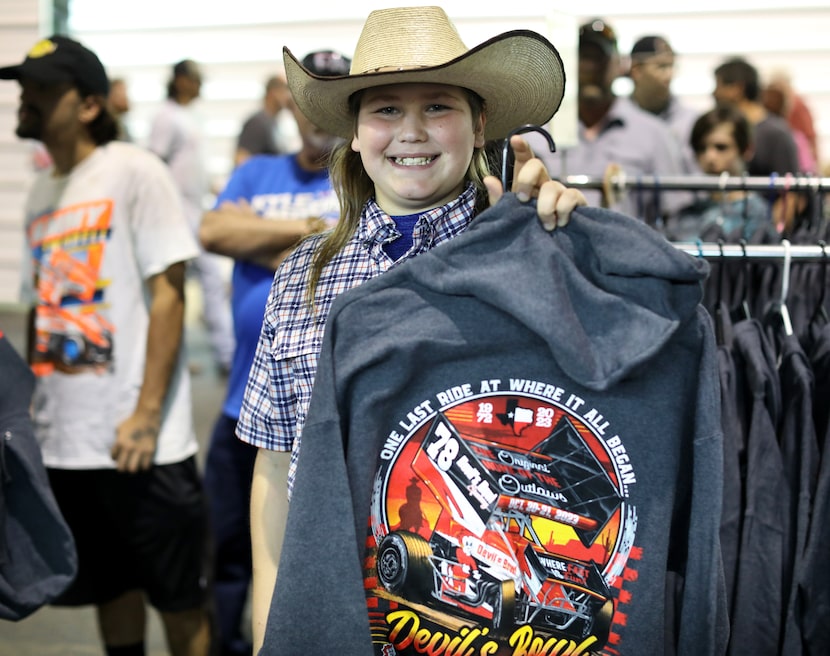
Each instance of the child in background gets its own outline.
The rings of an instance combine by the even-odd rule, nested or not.
[[[743,239],[751,242],[766,241],[766,236],[774,234],[769,205],[766,200],[756,193],[744,190],[734,189],[715,191],[699,199],[679,213],[677,217],[667,222],[666,231],[667,237],[673,241],[694,241],[715,242],[721,239],[727,242],[736,243]],[[751,127],[743,113],[731,106],[720,106],[700,116],[692,128],[690,142],[700,168],[705,175],[740,176],[745,173],[747,164],[753,152]]]

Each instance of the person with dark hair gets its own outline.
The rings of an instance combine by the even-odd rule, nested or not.
[[[721,239],[727,242],[736,243],[743,239],[754,243],[777,241],[771,220],[769,204],[757,193],[738,189],[710,193],[679,213],[677,217],[666,223],[666,236],[673,241],[694,241],[698,239],[709,242],[715,242]],[[746,117],[736,108],[728,106],[719,106],[701,115],[691,128],[690,145],[695,153],[700,170],[707,175],[741,176],[746,172],[746,164],[753,152],[752,129]]]
[[[249,370],[254,359],[267,299],[277,266],[302,238],[336,223],[339,213],[338,203],[327,172],[328,156],[340,140],[309,122],[289,96],[288,103],[299,129],[302,145],[297,153],[282,155],[255,155],[236,168],[213,209],[205,214],[198,232],[204,249],[231,257],[235,260],[232,278],[232,303],[236,344],[225,401],[213,429],[205,465],[205,483],[209,504],[214,547],[213,584],[219,641],[223,656],[242,656],[251,653],[252,646],[241,630],[241,622],[252,577],[252,564],[249,505],[251,481],[257,448],[236,438],[235,433]],[[348,75],[350,61],[347,57],[329,50],[310,52],[302,61],[317,76]]]
[[[760,78],[756,68],[743,58],[734,56],[724,61],[714,69],[715,87],[713,93],[714,99],[719,106],[725,104],[735,106],[742,112],[753,127],[754,137],[754,152],[747,166],[748,175],[765,176],[773,174],[799,173],[799,165],[797,149],[791,130],[785,120],[769,112],[762,103]]]
[[[280,137],[285,122],[292,119],[282,113],[289,111],[290,93],[283,73],[269,76],[266,82],[261,108],[246,119],[238,136],[234,160],[234,165],[238,166],[252,156],[260,154],[273,155],[282,154],[283,150]]]
[[[32,405],[34,425],[52,489],[76,542],[79,564],[77,578],[53,603],[63,606],[95,605],[101,639],[109,656],[144,655],[146,602],[159,611],[173,656],[203,656],[209,652],[210,628],[205,603],[204,575],[206,514],[195,458],[198,446],[193,430],[189,380],[183,345],[185,263],[198,253],[169,170],[153,154],[133,144],[116,141],[116,123],[106,108],[110,84],[98,56],[77,41],[58,35],[37,42],[20,65],[0,68],[0,79],[16,79],[22,88],[16,135],[42,141],[55,164],[37,176],[25,205],[26,250],[23,259],[22,296],[32,307],[28,356],[37,379]]]
[[[800,173],[797,144],[786,120],[768,111],[763,105],[761,80],[756,68],[742,57],[730,57],[717,66],[714,72],[715,84],[713,95],[717,104],[737,107],[746,117],[753,129],[754,141],[753,155],[747,164],[747,173],[752,176],[768,176]],[[790,232],[804,203],[804,197],[795,191],[771,197],[773,220],[779,232]]]
[[[153,119],[147,144],[148,148],[166,162],[178,187],[187,218],[195,237],[205,206],[205,201],[211,190],[206,164],[205,141],[203,122],[194,104],[201,95],[202,73],[198,64],[187,58],[174,64],[167,88],[167,98]],[[210,344],[219,372],[225,376],[229,371],[234,347],[233,329],[227,278],[220,256],[203,251],[189,264],[199,283],[203,297],[202,310]]]
[[[697,172],[697,164],[688,143],[692,125],[701,113],[685,104],[671,91],[671,84],[674,76],[676,55],[668,41],[662,36],[651,35],[642,37],[636,41],[631,50],[629,74],[634,86],[630,98],[640,108],[662,119],[668,126],[680,145],[685,172],[692,173]]]

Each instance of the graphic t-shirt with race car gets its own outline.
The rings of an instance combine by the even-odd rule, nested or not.
[[[113,142],[97,148],[64,176],[46,170],[36,178],[26,204],[27,247],[22,266],[22,299],[34,307],[34,330],[31,359],[38,378],[33,404],[39,444],[48,467],[83,469],[115,467],[109,452],[117,425],[133,412],[144,377],[150,297],[146,281],[172,264],[192,259],[199,250],[181,211],[177,193],[164,163],[146,150],[129,143]],[[176,463],[196,451],[185,357],[181,351],[170,385],[155,460],[156,464]]]

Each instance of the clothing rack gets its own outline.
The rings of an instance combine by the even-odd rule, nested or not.
[[[611,176],[609,181],[612,188],[617,190],[704,191],[725,191],[729,190],[756,191],[774,191],[778,192],[795,191],[830,192],[830,178],[788,173],[783,175],[773,174],[769,176],[735,176],[723,175],[719,176],[703,175],[668,176],[643,175],[634,177],[621,174]],[[560,179],[565,186],[581,189],[601,189],[605,186],[603,178],[583,175],[570,175]]]
[[[663,191],[750,191],[767,192],[808,191],[817,194],[821,208],[823,193],[830,193],[830,178],[797,174],[761,176],[731,176],[725,173],[719,176],[705,175],[662,176],[646,175],[630,177],[623,173],[610,176],[609,184],[618,191],[626,190],[635,192],[648,190]],[[676,242],[675,246],[689,254],[709,259],[749,259],[755,261],[766,261],[797,260],[801,262],[826,262],[830,254],[828,247],[821,242],[811,245],[799,244],[794,246],[785,240],[780,244],[754,245]],[[604,189],[604,178],[584,175],[571,175],[560,179],[565,186],[580,189]]]
[[[672,245],[689,254],[709,259],[749,259],[755,261],[775,261],[787,259],[812,262],[819,262],[830,259],[830,246],[818,244],[814,245],[793,245],[785,240],[780,244],[759,245],[751,244],[746,245],[734,244],[700,243],[677,242]]]

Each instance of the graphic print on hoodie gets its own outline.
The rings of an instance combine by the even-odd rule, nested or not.
[[[602,649],[608,641],[618,590],[636,538],[636,507],[626,502],[629,487],[637,481],[621,440],[595,410],[582,415],[584,399],[544,382],[513,379],[479,381],[474,394],[469,383],[436,395],[438,401],[457,396],[462,398],[414,425],[405,436],[394,434],[380,453],[381,464],[373,488],[370,546],[366,569],[371,615],[375,615],[389,645],[397,650],[428,637],[456,645],[479,645],[479,653],[495,653],[497,640],[509,637],[514,646],[529,649],[535,641],[553,639],[570,654],[583,654]],[[457,625],[459,617],[472,616],[479,626],[449,638],[448,629]],[[433,408],[429,399],[417,407],[425,412]],[[401,426],[418,417],[411,413]]]

